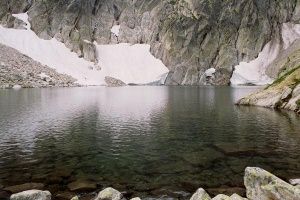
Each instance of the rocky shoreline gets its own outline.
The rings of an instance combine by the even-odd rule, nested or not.
[[[0,44],[0,80],[0,89],[4,89],[15,88],[15,89],[22,88],[32,88],[55,87],[71,87],[80,86],[73,77],[63,74],[58,73],[53,69],[47,66],[45,66],[22,54],[16,50],[7,46]]]
[[[258,167],[248,167],[245,169],[244,182],[246,193],[244,196],[233,192],[229,195],[221,194],[217,194],[212,199],[211,195],[202,188],[199,188],[190,198],[190,200],[264,200],[300,200],[300,179],[293,179],[289,181],[290,183],[284,181],[272,174]],[[92,183],[84,182],[86,183],[73,183],[72,185],[68,185],[75,193],[56,194],[54,197],[49,191],[43,191],[43,184],[35,183],[30,183],[21,185],[6,187],[1,189],[1,184],[0,187],[0,199],[21,200],[49,200],[53,199],[90,200],[124,200],[128,199],[133,200],[140,200],[141,198],[132,196],[134,195],[124,192],[120,192],[111,187],[105,188],[101,191],[97,191],[97,186]],[[169,197],[166,195],[161,195],[163,196],[152,198],[147,197],[142,199],[178,199]],[[83,193],[79,191],[88,191],[86,190],[94,191],[91,193]],[[184,199],[188,199],[190,195],[189,195]]]

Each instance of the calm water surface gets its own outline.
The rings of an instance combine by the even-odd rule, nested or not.
[[[242,186],[244,167],[249,166],[260,166],[286,179],[300,177],[300,118],[289,112],[278,112],[263,108],[233,106],[236,100],[254,90],[253,88],[205,87],[134,87],[114,88],[96,87],[91,88],[27,89],[17,90],[0,90],[0,184],[6,186],[29,182],[43,182],[50,186],[57,183],[63,188],[72,181],[87,179],[98,183],[99,187],[111,185],[121,190],[131,191],[142,196],[160,195],[161,190],[191,192],[198,187],[212,188],[223,186]],[[56,181],[55,177],[63,177]]]

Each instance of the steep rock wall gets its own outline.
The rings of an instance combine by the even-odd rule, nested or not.
[[[268,42],[275,38],[280,38],[282,23],[289,22],[300,23],[300,1],[294,0],[277,1],[273,0],[268,1],[262,0],[230,0],[226,1],[218,0],[108,0],[0,0],[0,16],[2,24],[13,28],[16,19],[10,15],[14,13],[28,12],[32,28],[41,38],[48,39],[55,37],[79,55],[90,61],[97,62],[97,56],[94,44],[86,41],[96,42],[100,44],[107,44],[120,42],[133,43],[147,43],[151,45],[151,51],[154,56],[161,59],[170,70],[165,84],[172,85],[199,85],[210,83],[217,85],[228,84],[234,67],[242,61],[248,61],[253,60]],[[214,76],[206,77],[204,72],[211,67],[216,69]],[[118,36],[111,33],[111,28],[115,25],[120,25],[120,32]]]

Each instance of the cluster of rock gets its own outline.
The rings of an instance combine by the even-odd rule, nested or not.
[[[270,173],[260,168],[252,167],[248,167],[245,171],[244,182],[246,189],[246,197],[242,197],[237,194],[233,194],[229,196],[222,194],[220,194],[212,198],[210,196],[203,188],[199,188],[192,196],[189,200],[300,200],[300,180],[298,179],[290,180],[291,184],[288,183],[282,180]],[[10,196],[10,200],[51,200],[51,193],[48,191],[44,191],[35,189],[33,190],[29,190],[14,194]],[[95,196],[90,199],[97,200],[126,200],[125,196],[120,192],[110,187],[101,191]],[[76,196],[74,197],[70,197],[71,200],[79,200],[81,197]],[[137,197],[130,200],[142,200],[138,197]]]
[[[28,12],[33,31],[39,36],[44,39],[56,38],[79,55],[90,61],[97,62],[94,42],[101,44],[111,44],[119,42],[132,43],[146,43],[151,45],[151,52],[157,58],[161,59],[170,70],[165,84],[172,85],[197,85],[206,84],[207,80],[203,76],[206,70],[212,68],[216,69],[213,79],[209,79],[208,83],[219,85],[228,84],[234,67],[242,61],[246,62],[255,59],[265,44],[273,38],[280,38],[282,24],[286,22],[300,24],[300,2],[293,0],[278,1],[274,0],[267,1],[261,0],[222,1],[218,0],[167,0],[163,1],[155,0],[141,0],[137,1],[127,0],[113,0],[109,1],[99,0],[32,1],[24,0],[2,0],[0,4],[0,23],[8,27],[18,27],[18,23],[11,14]],[[113,25],[120,25],[120,30],[117,36],[111,32]]]
[[[75,79],[67,75],[58,73],[53,69],[49,67],[45,66],[22,54],[16,50],[1,44],[0,45],[0,89],[17,88],[25,88],[48,87],[65,87],[78,86]]]

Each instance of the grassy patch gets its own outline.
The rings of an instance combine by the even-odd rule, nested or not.
[[[300,66],[296,67],[293,69],[287,72],[283,75],[281,76],[277,79],[270,85],[267,87],[265,88],[267,89],[271,87],[275,86],[281,83],[289,76],[299,69],[300,69]],[[300,83],[300,79],[294,79],[293,81],[293,85],[296,85]]]

